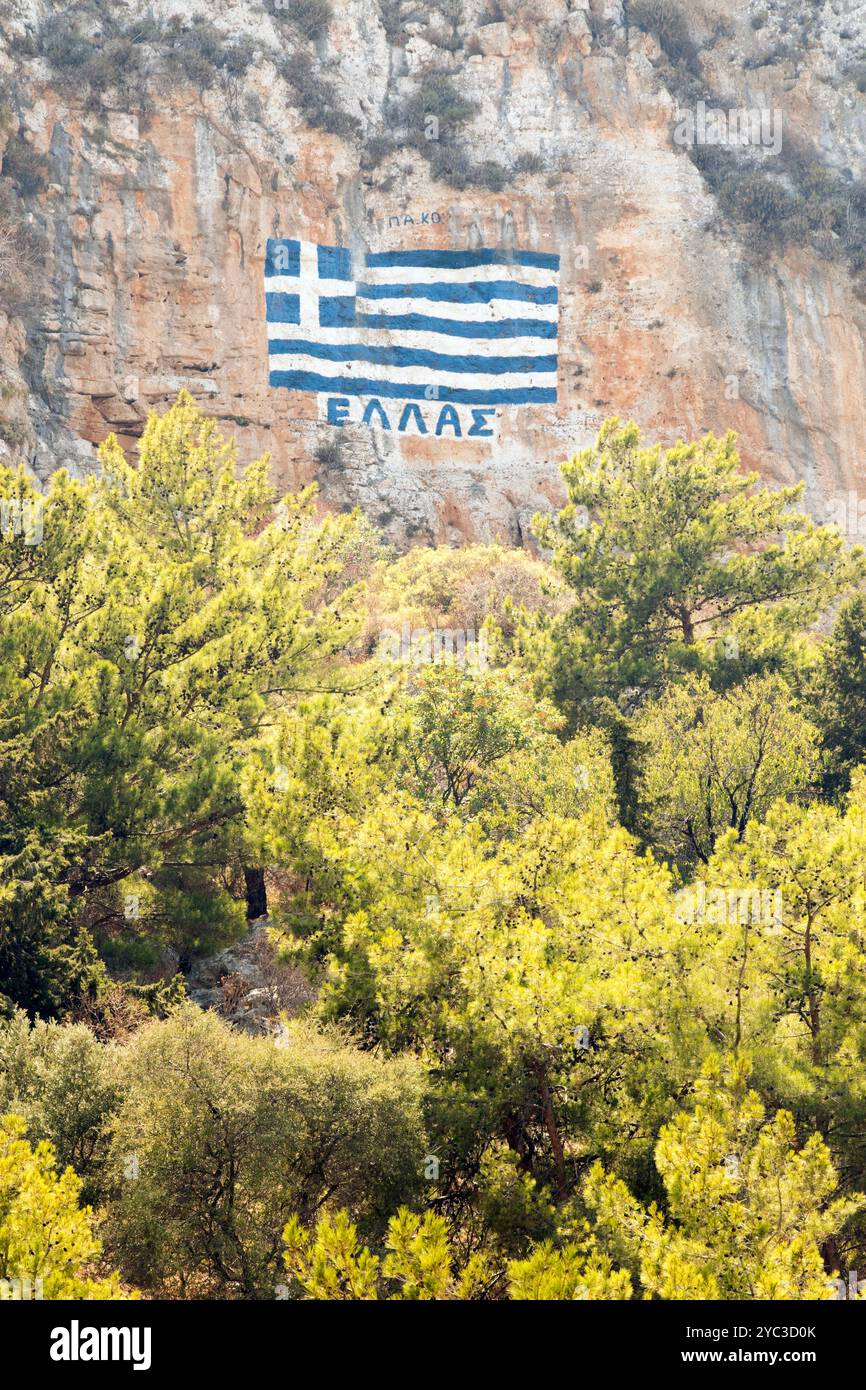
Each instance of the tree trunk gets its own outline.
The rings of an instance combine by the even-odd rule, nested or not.
[[[809,1025],[811,1036],[811,1060],[813,1065],[817,1066],[821,1065],[820,1012],[819,996],[814,983],[812,960],[812,945],[813,915],[810,907],[807,913],[807,920],[804,944],[804,954],[808,985]]]
[[[541,1096],[543,1116],[553,1155],[556,1189],[556,1195],[559,1200],[564,1200],[567,1194],[567,1183],[564,1152],[557,1125],[545,1067],[540,1061],[534,1060],[531,1065],[538,1081]]]
[[[516,1112],[508,1112],[502,1118],[502,1129],[506,1142],[511,1150],[517,1157],[519,1171],[529,1176],[533,1176],[533,1152],[531,1143],[519,1116]]]
[[[689,645],[693,645],[695,641],[695,635],[692,614],[686,606],[682,605],[679,610],[679,616],[685,643]]]
[[[243,871],[244,875],[247,908],[246,912],[247,920],[251,921],[268,914],[267,894],[263,869],[245,867]]]

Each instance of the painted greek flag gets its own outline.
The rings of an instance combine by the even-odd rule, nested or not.
[[[349,249],[289,239],[272,239],[267,242],[265,277],[270,385],[299,391],[410,400],[429,399],[482,406],[552,403],[557,399],[558,255],[516,250],[409,250],[370,253],[355,279]]]

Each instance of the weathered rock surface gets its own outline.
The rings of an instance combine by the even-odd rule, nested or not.
[[[279,963],[268,937],[269,918],[262,918],[252,924],[244,937],[218,954],[196,963],[187,979],[187,994],[199,1007],[216,1010],[232,1025],[250,1034],[273,1034],[279,1038],[281,1031],[281,1016],[294,1017],[314,996],[315,992],[298,970]]]
[[[26,199],[46,243],[40,303],[21,316],[0,315],[6,451],[22,453],[42,477],[59,462],[89,467],[95,445],[112,429],[133,448],[149,408],[165,406],[183,386],[238,436],[243,458],[270,451],[275,479],[285,489],[317,477],[327,506],[360,505],[393,540],[527,539],[530,515],[562,498],[558,464],[611,414],[631,417],[663,440],[731,427],[739,432],[744,460],[772,480],[804,479],[808,505],[821,515],[829,498],[866,485],[866,310],[844,261],[803,248],[745,250],[732,228],[719,224],[716,205],[696,167],[671,138],[676,100],[661,80],[658,42],[625,22],[620,0],[465,5],[457,46],[442,46],[449,27],[433,5],[390,42],[376,0],[344,0],[309,59],[322,65],[361,134],[345,138],[308,127],[271,59],[297,43],[279,15],[250,0],[158,0],[156,18],[200,16],[231,37],[249,36],[261,53],[243,78],[199,91],[189,84],[164,87],[142,112],[111,88],[96,109],[42,59],[9,47],[54,9],[36,0],[7,4],[0,72],[18,85],[5,138],[22,137],[46,160],[44,186]],[[262,280],[266,239],[276,234],[365,250],[513,245],[562,255],[558,405],[504,409],[496,439],[420,438],[322,422],[316,397],[269,388]],[[784,112],[785,131],[807,134],[833,168],[863,177],[866,102],[848,70],[866,44],[866,5],[840,2],[810,9],[809,27],[792,43],[802,5],[773,0],[759,29],[754,4],[699,0],[684,7],[714,89],[735,105],[768,105]],[[399,148],[372,168],[363,144],[389,130],[395,107],[431,68],[447,72],[480,110],[464,133],[473,162],[539,156],[542,168],[512,175],[501,192],[475,186],[459,191],[433,179],[423,151]],[[117,2],[116,9],[134,18],[141,7]]]

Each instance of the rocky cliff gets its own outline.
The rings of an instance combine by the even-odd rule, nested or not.
[[[281,488],[317,478],[328,506],[360,505],[392,540],[527,539],[530,516],[561,498],[558,463],[611,414],[632,417],[662,441],[730,427],[739,433],[744,461],[774,480],[803,479],[812,511],[864,483],[866,424],[863,267],[866,262],[866,4],[709,0],[553,0],[416,4],[382,0],[309,0],[154,0],[84,0],[61,13],[37,0],[5,0],[0,7],[3,176],[0,180],[0,269],[0,451],[26,459],[41,477],[58,464],[93,467],[93,446],[112,429],[133,448],[149,408],[165,406],[183,386],[238,436],[244,457],[268,450]],[[560,259],[557,404],[501,407],[493,436],[471,438],[327,423],[320,397],[269,387],[263,281],[266,242],[277,236],[351,248],[354,257],[389,249],[511,247],[555,253]],[[740,148],[706,136],[706,109],[764,114]]]

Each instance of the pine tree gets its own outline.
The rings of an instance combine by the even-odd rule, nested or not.
[[[798,1147],[793,1117],[783,1110],[769,1120],[757,1092],[748,1089],[748,1061],[738,1057],[723,1067],[716,1058],[707,1064],[697,1085],[694,1111],[682,1113],[660,1131],[655,1158],[667,1195],[666,1209],[641,1207],[621,1180],[595,1165],[586,1183],[585,1198],[594,1213],[598,1240],[614,1259],[633,1272],[644,1297],[671,1300],[765,1299],[776,1300],[831,1299],[836,1295],[822,1261],[821,1246],[863,1206],[863,1197],[837,1197],[838,1180],[827,1147],[817,1134]]]
[[[643,445],[636,425],[606,422],[594,444],[562,465],[570,499],[558,516],[536,518],[536,534],[575,598],[565,614],[537,624],[546,637],[535,649],[549,661],[548,681],[557,701],[573,720],[605,698],[627,711],[666,679],[718,660],[712,644],[730,633],[766,660],[784,637],[808,625],[864,573],[862,551],[849,551],[835,527],[819,527],[795,508],[803,486],[774,489],[759,485],[758,475],[741,473],[733,435],[663,449]]]
[[[101,1256],[101,1245],[94,1235],[91,1209],[78,1207],[81,1182],[70,1167],[59,1173],[55,1170],[53,1146],[43,1141],[34,1148],[24,1139],[25,1123],[20,1116],[8,1115],[0,1120],[0,1281],[15,1281],[10,1296],[40,1297],[47,1300],[90,1299],[116,1299],[134,1296],[121,1291],[116,1275],[100,1280],[82,1272]]]
[[[359,631],[360,611],[354,594],[358,554],[367,544],[363,526],[353,515],[316,520],[313,490],[283,500],[275,514],[264,458],[239,471],[234,452],[184,393],[164,416],[149,418],[136,468],[128,464],[113,436],[100,449],[102,477],[84,485],[56,472],[44,500],[43,540],[30,546],[21,535],[0,546],[0,859],[5,873],[0,905],[0,957],[6,998],[36,1013],[56,1013],[96,987],[91,939],[170,944],[183,955],[218,945],[242,928],[244,910],[225,889],[226,869],[255,866],[239,782],[268,719],[303,690],[332,680],[323,673]],[[0,492],[26,487],[0,468]]]

